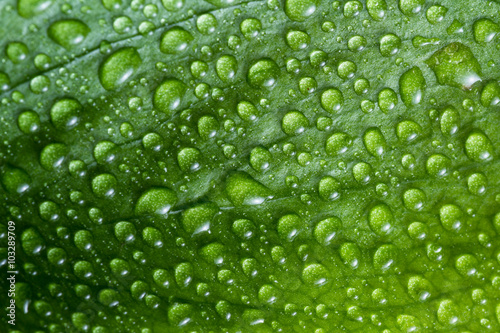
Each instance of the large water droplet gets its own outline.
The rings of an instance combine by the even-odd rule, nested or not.
[[[153,103],[156,108],[165,113],[169,115],[175,110],[179,108],[182,99],[187,89],[186,85],[182,82],[176,79],[171,79],[164,81],[161,85],[156,88],[153,98]]]
[[[301,22],[305,20],[315,12],[319,4],[319,0],[285,0],[285,13],[292,21],[296,21]]]
[[[404,73],[401,77],[399,83],[401,98],[406,105],[409,106],[413,105],[420,104],[422,100],[426,85],[425,79],[420,68],[416,66]]]
[[[284,116],[282,120],[282,128],[284,132],[288,135],[298,135],[304,132],[309,125],[309,121],[301,112],[297,111],[291,111]]]
[[[363,141],[366,148],[369,153],[376,157],[383,155],[386,149],[386,142],[384,137],[380,129],[376,128],[371,128],[366,131],[363,137]]]
[[[234,77],[238,68],[238,63],[235,57],[231,55],[224,55],[218,59],[216,65],[216,71],[218,76],[222,81],[226,83],[232,80]]]
[[[275,84],[279,74],[279,69],[277,65],[273,60],[266,58],[267,59],[262,59],[253,64],[248,71],[247,78],[250,85],[256,88],[267,88],[271,87]]]
[[[398,99],[397,95],[393,90],[389,88],[384,88],[386,89],[381,90],[379,94],[378,95],[378,102],[379,106],[382,111],[382,112],[386,113],[395,108],[395,107],[398,103]]]
[[[487,84],[484,87],[481,93],[481,104],[485,107],[494,106],[500,103],[500,84],[496,81],[492,81]]]
[[[477,43],[487,43],[493,40],[493,39],[500,31],[500,26],[494,22],[486,18],[482,18],[473,23],[473,28],[474,38]]]
[[[438,82],[442,85],[447,85],[460,88],[466,90],[470,89],[474,83],[481,80],[481,67],[470,48],[459,42],[454,42],[434,53],[426,62],[426,63],[433,71],[437,78]]]
[[[161,39],[160,46],[160,51],[167,54],[175,54],[180,53],[186,50],[190,42],[194,39],[192,35],[187,31],[178,27],[176,27],[171,29],[164,33]]]
[[[306,48],[310,42],[310,36],[305,32],[298,30],[291,30],[287,33],[286,38],[287,45],[293,50],[296,51]]]
[[[408,16],[412,16],[418,13],[422,10],[423,5],[425,4],[425,0],[399,0],[399,7],[402,13]]]
[[[263,203],[267,199],[271,197],[271,191],[266,187],[252,178],[251,176],[243,172],[236,172],[229,176],[226,181],[226,192],[230,200],[235,206],[250,205],[257,205]]]
[[[17,7],[19,15],[26,18],[30,18],[41,13],[47,9],[55,0],[18,0]]]
[[[99,69],[99,78],[102,85],[105,89],[110,90],[116,89],[130,78],[137,70],[142,63],[142,59],[136,49],[131,47],[127,47],[119,50],[110,55],[101,65]]]
[[[493,146],[489,138],[483,133],[479,131],[473,131],[468,137],[465,143],[465,148],[467,156],[472,160],[478,162],[487,161],[493,157]]]
[[[171,207],[177,203],[177,196],[175,192],[167,188],[152,188],[141,195],[136,204],[135,209],[136,214],[142,215],[143,214],[151,214],[166,215],[170,211]]]
[[[58,101],[51,107],[50,114],[51,120],[54,126],[59,130],[65,131],[71,129],[77,125],[79,120],[79,114],[82,110],[82,105],[78,101],[74,99],[67,98]]]
[[[215,215],[219,210],[215,204],[211,203],[206,203],[188,209],[183,212],[182,217],[182,224],[185,230],[190,234],[194,236],[195,235],[203,233],[210,233],[210,229],[213,219]]]
[[[332,114],[334,114],[341,110],[342,106],[343,106],[344,100],[343,95],[341,91],[335,88],[330,88],[323,92],[321,96],[321,106],[328,112]]]
[[[65,159],[68,152],[67,146],[61,143],[53,143],[55,144],[50,144],[43,148],[40,154],[40,163],[45,169],[50,171],[56,169],[61,166]]]
[[[75,19],[69,19],[67,20],[62,20],[52,23],[48,29],[48,35],[53,41],[67,49],[69,49],[83,42],[87,36],[90,31],[89,27],[83,22],[79,20]]]
[[[5,166],[2,172],[1,179],[2,184],[7,192],[14,194],[20,194],[28,190],[31,184],[31,178],[28,173],[23,170],[22,169],[10,166]]]
[[[387,8],[387,4],[385,0],[367,0],[366,4],[368,13],[374,20],[379,21],[383,20],[386,15]]]
[[[29,53],[28,47],[23,43],[21,42],[9,42],[6,47],[5,52],[7,56],[13,63],[17,64],[21,62],[27,58]]]

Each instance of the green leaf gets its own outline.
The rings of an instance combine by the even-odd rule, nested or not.
[[[16,273],[16,327],[2,314],[0,330],[14,332],[385,332],[500,332],[500,86],[499,59],[500,5],[499,1],[349,0],[90,0],[86,1],[0,0],[0,234],[1,270]],[[9,264],[11,254],[14,228],[16,237],[15,263]],[[0,306],[8,307],[11,297],[3,293]]]

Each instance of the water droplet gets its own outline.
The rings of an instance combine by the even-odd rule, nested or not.
[[[229,176],[226,181],[226,192],[230,200],[235,206],[250,205],[258,205],[262,203],[271,196],[271,191],[266,187],[254,179],[246,173],[242,172],[236,172]]]
[[[124,221],[122,221],[115,224],[114,231],[115,237],[121,242],[131,242],[135,240],[136,234],[136,229],[134,225],[132,223]]]
[[[117,145],[112,142],[108,141],[100,141],[95,147],[93,153],[94,157],[97,162],[98,163],[103,165],[109,163],[110,163],[115,160],[116,155],[115,154],[117,150]]]
[[[463,213],[459,207],[453,204],[446,204],[441,207],[439,213],[441,223],[444,229],[451,231],[459,231],[462,227],[464,223],[463,218]]]
[[[188,304],[175,303],[169,307],[168,312],[168,319],[172,326],[182,327],[186,325],[192,321],[193,311],[194,311],[192,306]],[[214,3],[218,3],[223,0],[211,0],[208,2]]]
[[[390,208],[385,204],[378,204],[371,209],[369,213],[369,219],[368,217],[370,227],[377,235],[382,236],[386,235],[390,233],[395,223],[394,217],[392,212]]]
[[[356,64],[350,61],[341,61],[338,66],[337,71],[339,77],[345,80],[346,80],[353,77],[357,70],[357,68]]]
[[[369,163],[362,162],[361,163],[357,163],[353,168],[353,175],[356,181],[361,184],[367,184],[371,180],[372,174],[372,168]]]
[[[360,36],[354,36],[350,38],[348,42],[348,46],[349,50],[353,52],[357,52],[361,51],[366,47],[367,43],[366,39],[364,37]]]
[[[7,192],[14,194],[20,194],[26,191],[30,188],[31,182],[31,178],[28,173],[23,170],[22,169],[10,166],[5,166],[2,173],[1,180],[2,184]]]
[[[361,79],[357,79],[354,84],[354,89],[356,93],[356,94],[361,95],[367,93],[369,88],[370,88],[370,84],[368,80],[363,78],[359,78]]]
[[[414,188],[413,188],[406,190],[403,196],[403,201],[406,208],[413,211],[418,211],[422,209],[424,204],[426,200],[426,196],[424,192],[422,190]]]
[[[160,51],[167,54],[177,54],[182,52],[186,50],[190,42],[194,39],[192,35],[187,31],[178,27],[176,27],[171,29],[164,33],[161,39],[160,46]]]
[[[387,8],[387,4],[385,0],[367,0],[366,4],[367,8],[367,10],[372,19],[376,21],[380,21],[384,19],[386,15]]]
[[[321,96],[321,104],[324,109],[328,112],[332,114],[334,114],[340,111],[343,105],[344,101],[343,95],[340,90],[339,90],[335,88],[331,88],[324,91]]]
[[[209,13],[207,14],[203,14],[198,17],[196,23],[198,31],[203,34],[207,35],[213,33],[217,27],[218,23],[216,17]]]
[[[352,140],[347,134],[343,133],[334,133],[334,134],[330,136],[327,140],[326,144],[326,148],[325,148],[327,153],[332,156],[336,156],[345,152],[346,152],[349,147],[352,143]]]
[[[409,106],[413,105],[420,104],[423,98],[424,93],[426,86],[426,81],[424,77],[420,68],[416,66],[404,73],[401,77],[399,83],[401,98],[406,105]]]
[[[202,156],[200,151],[195,148],[184,148],[178,152],[177,158],[180,169],[185,172],[193,172],[201,168],[201,160]]]
[[[383,36],[380,40],[380,52],[383,56],[387,57],[397,54],[401,46],[401,39],[397,36],[393,34],[388,34]]]
[[[413,16],[421,11],[424,4],[425,4],[425,0],[399,0],[399,7],[402,13],[408,16]]]
[[[385,113],[389,112],[390,111],[395,108],[395,107],[398,103],[398,99],[397,95],[392,89],[388,88],[383,88],[378,95],[378,104],[381,110]]]
[[[256,232],[256,228],[254,224],[249,220],[245,219],[239,219],[234,222],[232,226],[232,229],[235,234],[242,239],[248,239],[252,238],[255,234]]]
[[[470,48],[459,42],[455,42],[450,44],[434,53],[426,62],[426,63],[433,71],[437,78],[438,82],[442,85],[448,85],[454,87],[460,88],[468,91],[474,83],[481,80],[481,67]]]
[[[361,258],[361,252],[358,246],[354,243],[343,243],[340,247],[340,255],[341,257],[344,262],[344,264],[349,266],[353,269],[355,269],[359,266]]]
[[[260,302],[267,305],[267,306],[272,305],[277,302],[281,295],[279,294],[281,294],[278,289],[272,286],[267,284],[268,285],[263,285],[259,290],[258,294],[258,298]]]
[[[199,252],[200,256],[207,262],[219,266],[223,265],[226,259],[227,255],[227,251],[225,246],[219,243],[215,242],[202,247]]]
[[[256,147],[251,151],[250,156],[250,164],[254,170],[261,172],[264,171],[269,168],[272,161],[272,156],[270,152],[266,149],[262,147]]]
[[[447,157],[441,154],[435,154],[431,156],[427,159],[426,165],[426,169],[429,175],[436,176],[443,176],[447,174],[451,165],[451,160]]]
[[[375,253],[373,257],[373,262],[374,268],[387,273],[396,271],[397,267],[399,263],[398,256],[399,251],[394,245],[390,244],[386,244],[379,247]]]
[[[136,49],[131,47],[127,47],[119,50],[110,55],[101,65],[99,69],[99,79],[103,87],[108,90],[114,90],[120,86],[130,78],[132,77],[142,63],[142,59]]]
[[[238,64],[236,59],[234,56],[230,55],[224,55],[217,60],[216,67],[216,71],[218,76],[222,81],[226,83],[233,79],[235,75],[238,68]]]
[[[25,18],[30,18],[40,14],[53,4],[55,0],[18,0],[17,4],[17,8],[19,15]]]
[[[156,108],[161,111],[170,116],[172,112],[178,109],[185,94],[188,87],[182,82],[176,79],[168,79],[159,85],[156,89],[153,98],[153,103]]]
[[[487,180],[486,176],[482,173],[472,173],[468,178],[468,188],[469,192],[475,195],[481,195],[485,193],[487,184]]]
[[[123,5],[122,0],[102,0],[102,3],[105,8],[110,11],[116,10],[120,8]]]
[[[78,101],[74,99],[67,98],[58,101],[51,107],[50,114],[51,120],[55,128],[62,131],[70,130],[78,124],[79,120],[79,114],[82,110],[82,106]]]
[[[329,280],[330,275],[327,269],[323,265],[319,264],[310,264],[303,269],[302,274],[302,280],[307,284],[313,286],[322,286],[326,284]]]
[[[359,1],[355,0],[351,1],[348,1],[344,6],[344,16],[347,18],[352,18],[359,15],[359,14],[363,8],[363,4]]]
[[[465,150],[468,157],[472,160],[477,162],[481,162],[489,160],[493,157],[493,146],[491,142],[487,136],[483,133],[478,131],[473,131],[468,137],[465,143]]]
[[[484,87],[481,93],[481,104],[485,107],[494,106],[500,103],[500,84],[496,81],[492,81],[487,84]]]
[[[310,77],[305,77],[300,79],[299,84],[299,89],[301,93],[305,95],[313,93],[317,88],[318,85],[316,80],[314,78]]]
[[[396,132],[399,139],[400,140],[404,142],[409,142],[414,140],[419,137],[422,133],[422,129],[420,125],[417,123],[410,120],[406,120],[399,123],[397,126]]]
[[[296,51],[306,48],[310,42],[310,36],[305,32],[298,30],[291,30],[287,33],[286,38],[287,45],[293,50]]]
[[[424,224],[420,222],[412,222],[408,227],[408,232],[410,237],[414,240],[418,240],[420,241],[425,240],[428,234],[428,227]]]
[[[342,227],[342,223],[340,219],[336,217],[330,217],[319,221],[314,230],[314,236],[317,241],[322,245],[327,246],[331,244],[335,238],[338,232]]]
[[[174,12],[179,10],[183,7],[185,0],[162,0],[162,3],[165,8],[169,11],[174,11]]]
[[[240,29],[245,38],[250,39],[257,36],[262,28],[262,24],[261,24],[260,20],[253,18],[250,18],[243,20],[240,25]]]
[[[159,151],[162,149],[163,143],[163,139],[159,134],[155,133],[148,133],[142,138],[142,142],[143,146],[146,150],[153,151]]]
[[[493,40],[493,39],[500,31],[500,26],[494,22],[486,18],[482,18],[473,23],[473,28],[474,38],[477,43],[487,43]]]
[[[301,22],[305,20],[313,14],[316,10],[319,4],[319,0],[285,0],[285,12],[288,17],[293,21]]]
[[[339,198],[340,197],[340,193],[339,192],[341,188],[341,186],[340,182],[336,179],[330,176],[326,176],[321,179],[318,186],[318,192],[320,196],[323,200],[335,200]]]
[[[142,233],[142,237],[144,241],[149,247],[154,248],[159,248],[163,247],[164,243],[164,241],[163,236],[159,230],[153,227],[147,227],[143,229]],[[161,204],[158,201],[157,205]],[[154,213],[154,211],[153,211],[149,213]],[[137,205],[136,207],[136,212],[137,210]],[[150,207],[153,208],[155,207]]]
[[[60,167],[64,161],[68,152],[68,149],[66,145],[61,143],[56,143],[47,145],[43,148],[40,154],[40,164],[47,170],[51,171]]]
[[[277,65],[273,60],[269,59],[261,59],[252,65],[249,70],[247,76],[249,84],[255,88],[270,88],[275,84],[279,74],[279,69]]]
[[[19,129],[24,133],[26,134],[30,134],[35,132],[39,130],[41,125],[41,124],[39,116],[36,112],[32,111],[24,111],[24,112],[20,114],[17,121]]]
[[[282,130],[288,135],[297,135],[302,134],[309,125],[309,121],[301,112],[297,111],[291,111],[284,116],[282,120]]]
[[[205,140],[207,140],[211,138],[216,136],[217,132],[219,129],[219,123],[213,116],[209,116],[208,115],[201,117],[198,121],[198,131],[201,137]]]
[[[439,5],[433,5],[427,9],[426,16],[428,22],[432,24],[436,24],[442,21],[444,18],[448,10],[446,7]]]
[[[121,16],[114,19],[113,23],[113,27],[114,31],[120,34],[122,34],[130,32],[130,31],[134,25],[131,18],[127,16]]]
[[[188,209],[183,212],[182,217],[182,223],[184,230],[193,236],[206,233],[211,233],[210,229],[213,222],[214,216],[218,213],[219,209],[215,204],[211,203],[205,203]]]
[[[14,64],[18,64],[24,60],[28,57],[29,51],[27,47],[24,43],[20,42],[11,42],[7,44],[6,49],[5,51],[7,56]]]
[[[53,41],[67,49],[70,49],[83,42],[87,36],[90,31],[89,27],[83,22],[79,20],[75,19],[69,19],[57,21],[51,24],[48,29],[47,34]]]
[[[136,214],[140,215],[145,214],[151,214],[166,215],[170,211],[171,207],[177,203],[177,196],[175,192],[167,188],[152,188],[141,195],[136,204],[135,209]]]
[[[386,142],[384,137],[380,129],[376,128],[371,128],[366,131],[363,137],[363,140],[365,147],[370,154],[376,157],[383,155],[386,149]]]
[[[116,193],[116,188],[118,183],[116,177],[110,174],[101,174],[93,178],[92,183],[92,190],[94,194],[98,197],[103,198],[108,198],[113,197]]]
[[[460,125],[460,116],[458,112],[454,107],[450,106],[449,106],[444,109],[444,110],[441,116],[440,125],[443,135],[452,135],[456,133],[459,129]]]
[[[256,107],[250,102],[246,101],[242,101],[238,103],[237,108],[237,112],[240,118],[246,121],[252,121],[256,120],[258,115],[258,111]]]
[[[50,85],[50,80],[47,76],[43,75],[41,75],[34,77],[30,82],[30,89],[33,93],[38,94],[45,92],[49,89]]]

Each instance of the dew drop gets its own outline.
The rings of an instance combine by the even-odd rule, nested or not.
[[[89,27],[83,22],[79,20],[75,19],[69,19],[57,21],[51,24],[48,29],[47,34],[53,41],[67,49],[70,49],[82,43],[85,39],[90,31]]]
[[[110,55],[101,65],[99,68],[99,79],[103,87],[108,90],[112,90],[116,89],[133,76],[136,72],[142,63],[142,59],[136,49],[131,47],[127,47],[119,50]]]

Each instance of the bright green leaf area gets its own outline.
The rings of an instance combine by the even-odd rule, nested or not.
[[[16,326],[11,325],[2,309],[0,332],[164,333],[169,332],[500,332],[500,2],[484,0],[339,0],[90,0],[86,1],[2,0],[0,6],[0,276],[13,269],[7,264],[9,220],[16,223]],[[1,278],[0,308],[8,306],[7,279]]]

